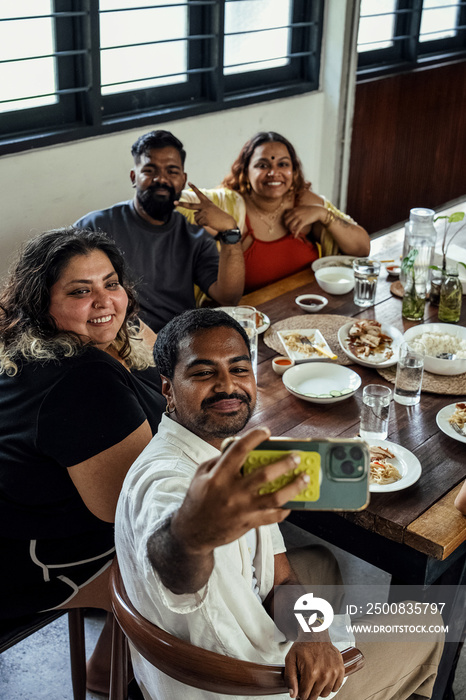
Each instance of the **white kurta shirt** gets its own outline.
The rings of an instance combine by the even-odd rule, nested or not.
[[[214,567],[208,582],[201,590],[193,594],[176,595],[165,587],[148,559],[147,540],[182,503],[190,483],[200,463],[219,456],[219,451],[164,414],[157,433],[133,465],[126,476],[118,503],[115,524],[116,549],[124,585],[133,604],[142,615],[168,632],[197,646],[238,658],[262,664],[283,664],[285,656],[291,645],[277,629],[254,592],[251,559],[246,535],[229,544],[216,548],[214,552]],[[192,700],[234,700],[233,696],[220,695],[186,686],[162,673],[132,649],[132,658],[135,675],[145,696],[154,700],[178,700],[181,696]],[[277,524],[258,528],[256,550],[253,564],[262,602],[272,588],[274,576],[274,555],[287,551]],[[337,646],[342,649],[350,645],[346,640]],[[287,693],[273,698],[290,698]]]

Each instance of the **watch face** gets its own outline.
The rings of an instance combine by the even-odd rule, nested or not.
[[[230,244],[234,244],[238,242],[241,238],[241,233],[239,229],[232,229],[226,231],[220,232],[219,236],[221,240],[225,243]]]

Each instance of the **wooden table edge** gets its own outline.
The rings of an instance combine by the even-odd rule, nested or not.
[[[454,506],[454,501],[462,485],[458,485],[450,491],[408,526],[405,531],[404,544],[440,560],[444,560],[458,548],[466,539],[466,516],[462,515]]]

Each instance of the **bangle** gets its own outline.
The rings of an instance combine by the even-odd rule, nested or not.
[[[335,221],[336,217],[334,213],[330,210],[328,210],[328,212],[327,216],[325,220],[322,224],[325,228],[327,228]]]

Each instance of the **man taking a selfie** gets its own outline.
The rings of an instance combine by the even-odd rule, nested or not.
[[[222,311],[199,309],[177,316],[159,332],[154,352],[168,406],[157,434],[132,466],[124,482],[116,514],[116,548],[124,584],[132,602],[142,615],[175,636],[212,651],[257,663],[285,663],[285,680],[290,694],[281,696],[315,700],[340,690],[345,675],[340,651],[351,644],[350,637],[334,643],[327,631],[297,634],[297,629],[279,631],[272,620],[273,608],[281,602],[273,592],[276,585],[282,593],[288,585],[300,586],[291,568],[278,524],[291,512],[281,507],[306,487],[309,478],[304,473],[275,493],[260,494],[260,486],[295,468],[298,457],[291,455],[244,477],[240,470],[248,453],[271,435],[267,428],[252,429],[221,453],[223,439],[235,436],[245,427],[255,407],[256,389],[247,336],[237,322]],[[443,644],[433,640],[420,644],[412,644],[409,655],[403,645],[359,645],[366,658],[366,667],[349,679],[340,692],[341,700],[370,698],[407,698],[413,693],[430,697]],[[186,695],[186,687],[159,671],[132,650],[134,673],[147,697],[174,700]],[[338,583],[338,567],[317,547],[305,584]],[[189,687],[189,700],[232,698]]]

